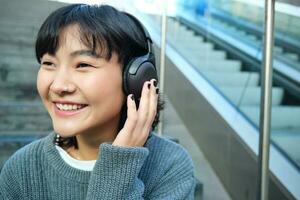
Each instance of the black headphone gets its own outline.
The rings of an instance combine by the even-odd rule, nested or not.
[[[143,32],[145,36],[147,44],[148,44],[148,53],[142,56],[132,58],[124,67],[123,74],[123,85],[124,91],[126,95],[133,94],[136,101],[137,102],[139,102],[141,95],[142,88],[145,81],[150,81],[148,80],[154,79],[158,80],[157,72],[155,64],[155,57],[152,48],[152,41],[150,36],[148,32],[141,22],[138,19],[131,15],[127,13],[125,13],[126,15],[134,21],[136,25],[138,25]]]

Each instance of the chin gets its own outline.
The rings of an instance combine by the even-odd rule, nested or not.
[[[78,133],[79,135],[78,129],[75,128],[77,127],[72,127],[72,128],[64,126],[60,126],[53,124],[53,127],[54,131],[62,137],[66,137],[64,138],[76,136]]]

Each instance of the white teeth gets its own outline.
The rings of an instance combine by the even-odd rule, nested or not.
[[[77,110],[83,107],[83,105],[77,105],[63,104],[56,103],[56,106],[61,110]]]

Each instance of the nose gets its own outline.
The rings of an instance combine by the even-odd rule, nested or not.
[[[61,96],[61,95],[70,93],[74,93],[76,89],[75,85],[72,81],[72,77],[70,73],[69,74],[67,70],[59,70],[55,75],[52,83],[50,87],[50,91],[51,91],[56,94]]]

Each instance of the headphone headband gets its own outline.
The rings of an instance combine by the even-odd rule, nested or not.
[[[153,47],[152,49],[153,42],[151,38],[149,33],[143,24],[134,16],[128,13],[125,13],[128,17],[132,19],[135,23],[136,24],[139,26],[143,33],[146,39],[148,47],[148,53],[153,54]]]
[[[148,47],[148,51],[147,54],[140,56],[135,57],[130,60],[128,64],[124,67],[123,76],[123,85],[124,91],[126,95],[130,94],[134,94],[135,100],[136,98],[137,108],[139,105],[139,103],[141,95],[142,88],[145,81],[150,81],[148,80],[154,79],[158,80],[157,77],[158,79],[155,63],[155,58],[152,47],[152,41],[150,36],[147,30],[139,20],[135,17],[128,13],[124,13],[131,19],[132,19],[135,25],[138,26],[143,33],[147,42]]]

